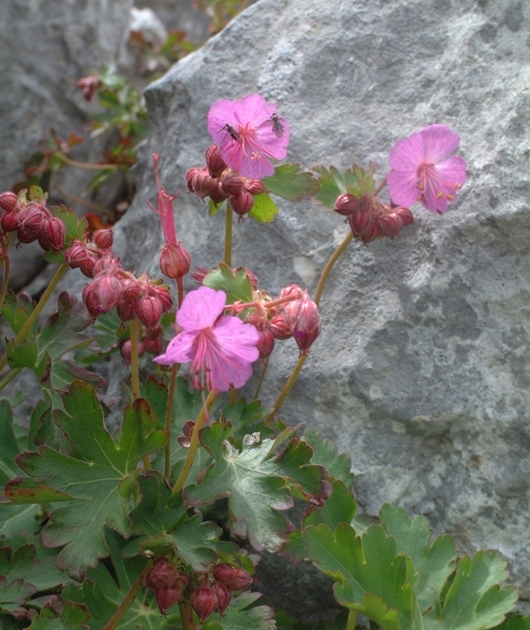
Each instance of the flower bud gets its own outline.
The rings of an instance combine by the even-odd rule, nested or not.
[[[166,312],[170,310],[173,305],[173,300],[169,288],[166,286],[155,285],[151,285],[150,290],[150,294],[155,296],[160,302],[162,308],[162,312]],[[150,326],[149,328],[154,328],[154,326]]]
[[[217,600],[217,604],[216,609],[222,617],[224,615],[232,598],[232,595],[228,587],[221,583],[214,583],[211,587],[215,595]]]
[[[163,558],[157,558],[154,565],[145,578],[145,585],[150,588],[154,589],[162,587],[174,586],[177,582],[177,569],[166,560]]]
[[[234,175],[228,175],[222,179],[220,183],[221,189],[226,195],[230,197],[238,195],[243,189],[245,184],[245,180],[241,176],[233,174]]]
[[[86,285],[83,291],[83,299],[91,315],[94,316],[108,312],[119,303],[123,293],[123,286],[119,279],[112,275],[104,274],[96,277],[92,283]]]
[[[293,332],[291,327],[286,320],[283,312],[281,311],[272,317],[269,323],[269,328],[271,332],[275,339],[282,340],[288,339],[292,336]]]
[[[168,610],[180,599],[181,595],[181,590],[179,586],[175,585],[168,587],[161,587],[155,590],[155,598],[161,614],[165,615]]]
[[[6,212],[2,215],[1,220],[2,231],[5,233],[12,232],[18,230],[19,226],[19,212]]]
[[[188,251],[178,243],[173,245],[169,244],[164,246],[161,250],[159,263],[162,273],[168,277],[174,279],[181,278],[187,274],[191,265],[191,257]]]
[[[218,180],[210,175],[207,168],[201,168],[195,175],[191,183],[194,191],[199,197],[204,198],[210,196],[218,191]]]
[[[273,334],[268,326],[262,328],[258,328],[259,338],[258,342],[256,346],[259,351],[259,358],[263,361],[268,358],[271,354],[274,348],[275,339]]]
[[[93,241],[99,249],[104,250],[108,249],[112,246],[113,242],[113,233],[112,229],[103,228],[95,231],[92,237]]]
[[[340,195],[336,200],[333,209],[338,213],[345,216],[351,215],[358,208],[359,204],[358,199],[349,193],[345,193]]]
[[[218,204],[222,203],[223,201],[227,199],[227,197],[220,187],[220,185],[219,185],[213,190],[212,190],[209,196],[213,203]]]
[[[399,206],[395,208],[394,207],[393,212],[398,215],[403,223],[404,228],[405,227],[415,222],[415,219],[413,214],[409,208]]]
[[[51,250],[60,251],[64,245],[66,236],[66,227],[63,221],[57,217],[51,217],[45,219],[39,232],[38,239],[40,246],[45,250]]]
[[[4,211],[8,213],[12,212],[16,209],[18,202],[18,198],[16,194],[10,191],[5,191],[7,192],[0,193],[0,208],[4,210]]]
[[[157,355],[161,355],[163,350],[163,339],[160,337],[152,339],[145,339],[143,343],[145,351],[150,354]]]
[[[250,194],[255,195],[262,194],[266,192],[266,188],[261,180],[247,180],[246,185],[245,183],[245,188]]]
[[[240,567],[237,568],[225,563],[221,563],[213,566],[213,576],[216,581],[226,586],[233,591],[239,591],[249,587],[253,580],[246,570]]]
[[[137,318],[148,328],[153,328],[158,325],[162,312],[162,305],[160,301],[157,297],[147,295],[140,298],[136,301],[134,308]]]
[[[221,156],[219,147],[215,145],[211,145],[206,151],[205,156],[207,167],[209,172],[212,177],[217,177],[228,167],[224,161]]]
[[[201,169],[197,167],[193,167],[186,172],[185,178],[186,180],[187,186],[190,192],[195,192],[194,183],[195,178],[197,174],[201,171]]]
[[[47,217],[51,216],[48,210],[41,204],[30,202],[27,206],[23,207],[19,213],[18,212],[20,226],[29,232],[34,232],[36,237],[38,236],[38,231]]]
[[[363,236],[359,236],[360,240],[365,244],[366,244],[374,240],[379,236],[380,232],[378,224],[375,222],[373,222],[369,230],[368,230],[361,235]]]
[[[116,308],[117,314],[121,322],[125,322],[130,321],[135,318],[135,300],[128,298],[124,294],[118,304]]]
[[[353,234],[358,238],[362,238],[363,235],[369,232],[372,228],[374,221],[372,215],[368,212],[364,210],[357,210],[352,214],[348,216],[348,220],[350,224]]]
[[[211,613],[215,611],[218,606],[217,596],[210,587],[203,586],[196,589],[191,596],[191,605],[193,609],[197,614],[202,624],[211,614]]]
[[[306,294],[303,299],[295,302],[292,307],[292,315],[296,313],[293,328],[293,336],[300,350],[300,355],[306,355],[314,342],[319,335],[321,330],[320,318],[317,305]]]
[[[243,190],[236,195],[229,198],[230,203],[234,211],[241,217],[245,215],[251,210],[254,203],[254,198],[247,190]]]
[[[375,220],[378,226],[381,233],[389,237],[393,238],[398,236],[399,232],[403,226],[403,222],[397,213],[390,213],[379,217]]]

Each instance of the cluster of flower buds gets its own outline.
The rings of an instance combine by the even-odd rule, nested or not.
[[[222,616],[224,615],[232,598],[232,591],[240,591],[249,587],[252,582],[251,576],[241,567],[237,568],[225,563],[214,565],[212,573],[213,579],[212,581],[208,574],[204,576],[203,585],[195,589],[191,595],[190,602],[193,609],[197,614],[202,624],[213,612],[218,612]]]
[[[143,325],[138,346],[139,356],[145,351],[157,355],[163,350],[163,329],[160,323],[161,316],[171,308],[173,303],[169,288],[160,281],[153,281],[144,273],[138,279],[132,272],[123,270],[118,260],[111,251],[113,236],[111,229],[100,229],[95,232],[90,243],[75,239],[65,253],[66,260],[71,267],[78,268],[88,277],[94,279],[83,288],[82,296],[90,315],[94,317],[107,312],[116,306],[117,314],[123,323],[135,318]],[[126,339],[121,346],[122,357],[129,363],[131,356],[131,341]]]
[[[202,199],[209,197],[215,204],[219,204],[228,199],[233,209],[240,218],[244,217],[252,208],[254,204],[254,196],[266,192],[264,184],[258,179],[249,179],[240,175],[229,169],[221,157],[219,147],[212,144],[207,150],[205,155],[206,161],[206,166],[201,168],[197,167],[191,168],[186,175],[186,180],[189,191],[196,193]]]
[[[414,222],[414,217],[410,209],[400,206],[395,207],[389,204],[382,204],[375,195],[364,195],[358,198],[348,193],[340,195],[335,202],[334,210],[347,218],[354,236],[366,244],[374,240],[379,236],[397,237],[402,228]]]
[[[257,291],[254,286],[255,304],[260,306],[249,313],[245,318],[245,322],[253,324],[257,328],[259,335],[258,347],[260,360],[266,360],[272,352],[276,340],[284,340],[292,337],[296,341],[301,355],[307,355],[312,345],[321,332],[320,316],[316,303],[309,298],[307,291],[302,289],[295,283],[281,290],[279,298],[275,300],[263,292]],[[247,304],[239,306],[235,303],[234,308],[247,308]]]
[[[156,558],[154,565],[145,578],[145,586],[153,590],[160,612],[164,615],[170,607],[180,600],[184,590],[188,583],[188,575],[181,569],[177,569],[164,558]]]
[[[3,233],[16,232],[19,243],[29,243],[37,241],[44,250],[61,250],[64,245],[66,236],[66,228],[62,220],[53,216],[48,208],[40,201],[26,201],[25,195],[18,196],[9,190],[0,194],[0,207],[4,211],[0,221]]]

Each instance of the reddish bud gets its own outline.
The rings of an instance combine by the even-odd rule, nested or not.
[[[233,591],[239,591],[249,587],[253,580],[246,570],[240,567],[237,568],[225,563],[214,565],[213,570],[213,575],[215,580],[226,586]]]
[[[268,326],[263,328],[258,328],[259,338],[258,342],[256,345],[259,351],[259,358],[263,360],[267,359],[271,354],[274,348],[275,338]]]
[[[145,339],[143,343],[145,351],[149,353],[149,354],[158,355],[162,354],[163,348],[163,339],[160,337],[152,339]]]
[[[340,195],[336,200],[333,209],[340,214],[346,216],[351,215],[358,208],[359,204],[358,199],[349,193],[345,193]]]
[[[100,88],[102,84],[99,78],[94,76],[89,76],[79,79],[75,84],[82,89],[83,95],[86,101],[91,101],[96,91]]]
[[[212,145],[206,150],[205,155],[206,162],[207,166],[209,172],[212,177],[217,177],[228,167],[224,161],[221,156],[219,146]]]
[[[161,614],[165,615],[168,610],[180,599],[181,595],[181,590],[179,586],[175,585],[168,587],[161,587],[155,590],[155,598]]]
[[[201,169],[197,167],[192,167],[194,168],[189,169],[186,174],[185,177],[187,185],[188,188],[190,192],[195,192],[194,184],[194,180],[197,175],[201,170]]]
[[[229,588],[225,585],[221,583],[213,583],[212,588],[217,600],[217,604],[216,609],[222,616],[224,615],[232,598],[232,595]]]
[[[105,313],[109,311],[118,304],[122,296],[123,290],[122,283],[114,276],[105,274],[96,277],[92,283],[86,285],[83,291],[83,299],[91,315],[94,316]]]
[[[38,239],[39,243],[44,250],[51,250],[60,251],[64,245],[66,236],[66,227],[62,220],[56,217],[51,217],[45,219],[39,232]]]
[[[353,214],[349,215],[348,220],[350,224],[353,234],[358,238],[362,238],[363,235],[369,232],[372,228],[374,221],[373,217],[369,212],[362,210],[356,210]]]
[[[378,224],[375,222],[371,225],[370,229],[366,231],[363,235],[359,237],[362,242],[366,244],[374,240],[378,237],[380,232]]]
[[[415,222],[415,219],[413,214],[409,208],[399,206],[393,209],[393,212],[399,216],[402,222],[404,227],[408,226]]]
[[[376,220],[377,224],[381,233],[385,235],[393,238],[398,236],[399,232],[403,226],[403,222],[397,213],[390,213],[379,217]]]
[[[19,226],[19,212],[7,212],[2,215],[1,220],[2,231],[5,233],[12,232],[18,230]]]
[[[282,340],[287,339],[291,337],[293,333],[292,328],[286,320],[283,312],[279,312],[271,318],[269,324],[269,328],[271,332],[275,339]]]
[[[163,558],[159,558],[155,560],[154,567],[150,570],[145,579],[145,585],[150,588],[154,589],[162,587],[174,586],[177,582],[177,569],[166,560]]]
[[[202,624],[211,614],[211,613],[215,611],[218,606],[217,596],[210,587],[203,586],[196,589],[191,596],[191,605],[193,609],[197,614]]]
[[[204,198],[210,196],[218,191],[218,180],[210,175],[207,168],[202,168],[195,175],[191,183],[194,191],[199,197]]]
[[[215,204],[219,204],[223,202],[223,201],[227,199],[227,197],[224,193],[219,185],[209,194],[210,198]]]
[[[18,202],[18,198],[16,194],[10,191],[5,191],[7,192],[0,193],[0,206],[4,211],[8,213],[12,212],[16,209]]]
[[[48,210],[43,205],[35,203],[31,203],[22,208],[18,214],[20,226],[24,228],[25,230],[35,232],[37,237],[37,233],[40,229],[46,217],[51,216]]]
[[[247,190],[242,190],[239,194],[230,197],[230,203],[234,211],[241,217],[245,215],[251,210],[254,203],[254,199],[252,195]]]
[[[132,342],[129,340],[125,340],[120,347],[120,352],[126,364],[130,365],[132,356]],[[138,342],[137,347],[138,356],[141,357],[144,353],[145,348],[143,342]]]
[[[306,293],[305,298],[293,303],[293,316],[295,311],[296,313],[293,329],[293,336],[300,350],[300,355],[306,355],[314,342],[319,335],[321,330],[320,318],[317,305],[314,301],[310,300]]]
[[[113,233],[112,229],[103,228],[95,231],[92,237],[93,242],[96,244],[99,249],[104,250],[108,249],[112,246],[113,242]]]
[[[247,180],[246,185],[245,183],[245,188],[250,194],[255,195],[262,194],[266,192],[266,188],[261,180]]]
[[[235,175],[228,175],[222,179],[220,185],[223,192],[229,197],[236,196],[244,189],[245,181],[241,176],[233,174]]]
[[[151,294],[154,294],[159,301],[162,307],[162,311],[165,312],[169,311],[173,305],[173,300],[170,291],[168,287],[164,285],[163,286],[157,285],[153,285],[149,288],[151,289]]]
[[[119,318],[122,322],[131,321],[135,316],[135,301],[126,297],[123,295],[121,300],[117,305],[117,314]]]
[[[148,328],[153,328],[157,326],[163,311],[162,310],[162,305],[159,299],[156,297],[147,295],[142,297],[136,301],[134,308],[137,318]]]
[[[174,279],[181,278],[187,274],[191,265],[191,257],[188,251],[178,243],[171,245],[165,245],[161,250],[159,263],[162,273],[168,277]]]

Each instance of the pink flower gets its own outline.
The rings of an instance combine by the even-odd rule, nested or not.
[[[196,290],[189,292],[184,299],[176,317],[178,324],[182,329],[167,346],[166,353],[153,359],[162,365],[191,362],[191,371],[195,376],[195,386],[199,388],[205,385],[211,391],[227,391],[230,386],[239,388],[252,376],[252,362],[258,359],[259,352],[256,346],[259,340],[258,330],[252,325],[243,323],[237,316],[222,316],[226,301],[226,293],[203,286]]]
[[[446,125],[434,124],[408,137],[397,142],[391,151],[389,161],[391,170],[387,177],[390,197],[394,204],[408,207],[418,200],[430,211],[442,214],[447,210],[448,203],[454,200],[458,191],[466,180],[466,161],[458,156],[449,157],[458,147],[461,136],[454,134]]]
[[[290,127],[287,121],[277,114],[275,104],[266,102],[262,96],[254,94],[234,102],[225,99],[217,101],[210,108],[207,119],[207,126],[215,145],[219,146],[222,159],[233,170],[246,178],[257,179],[275,174],[270,158],[280,160],[286,157],[290,133]]]

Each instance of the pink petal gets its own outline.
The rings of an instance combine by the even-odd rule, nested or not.
[[[252,362],[258,359],[259,352],[256,346],[259,340],[259,334],[257,330],[253,325],[243,323],[239,318],[230,316],[220,318],[214,328],[214,333],[217,342],[224,352],[234,355],[238,355],[241,359]]]
[[[424,153],[425,157],[424,162],[437,164],[449,156],[458,148],[460,141],[460,136],[451,132],[450,128],[445,125],[439,124],[434,124],[422,130],[420,133],[424,141]]]
[[[230,137],[225,128],[227,123],[234,127],[239,125],[238,119],[234,116],[234,104],[231,100],[223,99],[215,102],[211,106],[207,116],[207,127],[209,132],[212,137],[214,144],[220,146],[221,143],[226,136]]]
[[[453,156],[437,165],[436,169],[442,178],[453,186],[461,187],[465,183],[467,176],[466,170],[467,166],[467,162],[459,156]]]
[[[415,133],[407,138],[398,141],[391,150],[389,160],[389,165],[393,170],[402,171],[407,171],[416,173],[417,168],[424,162],[424,140],[420,133]]]
[[[212,327],[219,316],[223,311],[226,301],[226,294],[222,291],[216,291],[208,287],[203,286],[198,289],[189,292],[185,297],[180,308],[177,313],[176,319],[178,324],[187,331],[198,331],[205,328]]]
[[[399,206],[409,207],[417,201],[419,196],[419,192],[417,186],[417,179],[415,171],[406,172],[393,170],[387,175],[388,193],[393,203]]]
[[[153,359],[156,362],[162,365],[169,365],[175,363],[187,363],[193,360],[195,355],[194,342],[197,336],[193,333],[181,332],[174,337],[169,343],[165,353]]]

